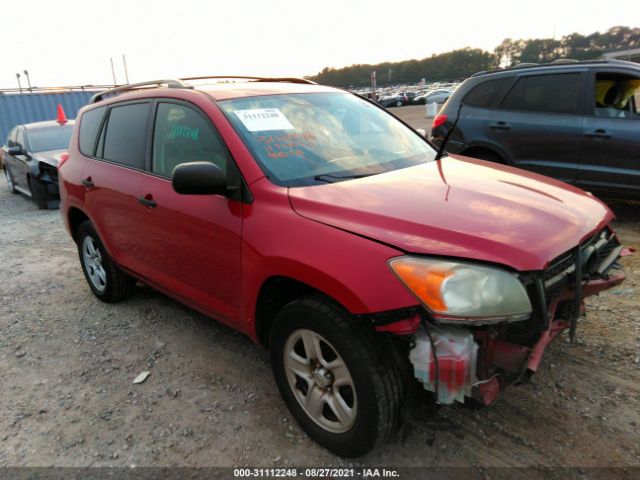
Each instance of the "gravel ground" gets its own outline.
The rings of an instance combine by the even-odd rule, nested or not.
[[[528,385],[510,388],[493,407],[473,411],[460,406],[441,410],[459,429],[440,432],[430,447],[426,433],[414,431],[404,443],[396,441],[355,462],[339,459],[310,441],[290,417],[275,387],[266,353],[243,336],[141,285],[132,299],[117,305],[103,305],[91,293],[81,271],[74,244],[65,232],[57,211],[40,211],[25,196],[9,194],[3,177],[0,181],[0,433],[0,466],[283,466],[380,465],[403,466],[640,466],[640,315],[639,311],[640,255],[624,259],[628,280],[621,286],[589,301],[589,315],[578,328],[578,342],[572,345],[563,335],[548,349],[539,372]],[[619,233],[626,245],[640,247],[640,203],[614,203]],[[152,372],[145,382],[134,386],[133,379],[144,370]],[[394,109],[399,116],[406,109]]]

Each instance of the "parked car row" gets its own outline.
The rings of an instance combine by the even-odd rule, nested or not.
[[[431,103],[444,103],[455,89],[458,84],[442,84],[438,83],[430,85],[427,89],[420,86],[411,86],[404,90],[399,90],[387,87],[381,90],[376,93],[376,101],[382,106],[386,108]],[[358,90],[353,92],[371,100],[371,90]]]

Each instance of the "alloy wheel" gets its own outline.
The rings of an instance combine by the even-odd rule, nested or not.
[[[296,399],[302,408],[312,420],[323,428],[333,433],[342,433],[347,431],[354,425],[357,415],[357,399],[353,379],[343,359],[329,342],[316,332],[306,329],[300,329],[292,332],[287,339],[284,350],[284,367],[289,385]]]
[[[90,236],[86,236],[83,241],[82,246],[82,254],[85,267],[89,278],[94,288],[100,292],[102,292],[106,289],[107,283],[107,277],[105,269],[103,265],[103,260],[102,255],[94,239]]]

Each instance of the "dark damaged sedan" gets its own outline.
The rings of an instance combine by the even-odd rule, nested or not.
[[[57,208],[59,200],[57,167],[61,156],[67,150],[73,128],[74,121],[45,121],[16,126],[12,129],[7,138],[3,154],[3,165],[8,187],[12,193],[22,193],[32,198],[40,209]]]

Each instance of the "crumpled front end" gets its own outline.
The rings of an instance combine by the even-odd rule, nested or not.
[[[537,369],[548,344],[564,330],[568,329],[572,338],[575,333],[578,319],[585,311],[584,299],[621,283],[625,277],[620,271],[619,257],[632,253],[621,245],[615,233],[606,227],[575,248],[554,259],[544,271],[522,272],[518,277],[524,286],[531,304],[531,313],[527,319],[475,325],[471,321],[462,325],[440,319],[426,308],[416,309],[414,318],[378,327],[378,330],[406,334],[411,326],[415,328],[409,353],[415,377],[425,389],[434,393],[437,402],[442,404],[463,403],[468,396],[488,405],[494,401],[505,386],[527,380]]]
[[[59,203],[59,195],[58,174],[57,165],[43,161],[38,161],[36,164],[36,168],[33,174],[37,182],[37,187],[39,190],[36,194],[41,196],[48,208],[57,208]]]

